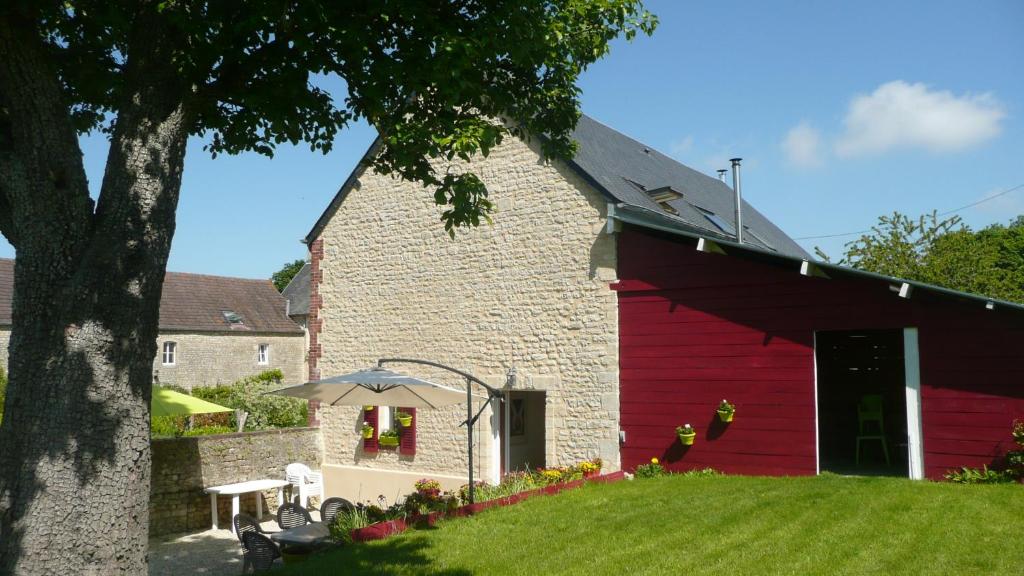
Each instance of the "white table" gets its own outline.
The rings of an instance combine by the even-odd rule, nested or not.
[[[263,479],[205,488],[205,492],[211,495],[211,516],[213,529],[218,529],[218,517],[217,496],[222,495],[232,495],[232,510],[231,514],[232,522],[231,530],[234,532],[233,518],[239,513],[240,495],[252,492],[259,492],[276,489],[278,493],[278,500],[279,506],[283,501],[283,487],[289,484],[286,480]],[[263,513],[261,498],[257,494],[257,520],[261,519]]]

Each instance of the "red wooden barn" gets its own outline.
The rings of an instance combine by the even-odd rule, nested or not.
[[[629,470],[656,457],[673,470],[711,467],[728,473],[804,475],[823,471],[888,474],[937,478],[953,467],[992,465],[1012,446],[1011,424],[1024,413],[1024,307],[930,286],[803,260],[721,240],[707,240],[666,226],[661,233],[655,217],[623,212],[613,216],[625,223],[619,237],[620,394],[623,468]],[[691,447],[675,439],[675,427],[686,422],[697,428],[697,438]],[[715,410],[723,398],[737,406],[733,422],[723,423]],[[890,445],[877,439],[881,428]]]

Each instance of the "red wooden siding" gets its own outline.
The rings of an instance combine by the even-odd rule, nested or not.
[[[363,452],[374,453],[378,452],[379,448],[378,439],[379,431],[378,427],[380,407],[374,407],[374,410],[363,411],[363,420],[374,428],[374,432],[372,438],[363,438]]]
[[[816,467],[814,376],[814,331],[918,327],[922,386],[922,413],[926,474],[936,479],[953,466],[989,464],[1011,446],[1010,426],[1014,418],[1024,418],[1024,316],[1011,311],[990,311],[976,303],[964,303],[917,292],[908,300],[897,297],[883,281],[852,279],[825,279],[801,276],[795,263],[791,269],[742,258],[697,252],[689,239],[667,237],[627,227],[619,237],[620,398],[622,427],[628,437],[620,452],[625,470],[657,457],[671,469],[712,467],[726,472],[752,474],[814,474]],[[718,422],[715,408],[723,397],[737,405],[736,421],[726,426]],[[688,422],[698,429],[697,441],[686,449],[675,440],[674,428]]]
[[[408,455],[414,455],[416,451],[416,441],[417,419],[416,409],[411,407],[404,407],[397,410],[409,413],[412,417],[412,425],[409,427],[402,427],[400,434],[400,441],[399,450],[401,454]]]

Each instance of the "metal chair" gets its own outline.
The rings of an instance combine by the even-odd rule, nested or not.
[[[300,463],[293,463],[286,466],[286,480],[292,485],[298,487],[299,495],[299,503],[303,506],[308,508],[310,495],[317,495],[322,502],[324,498],[324,487],[322,473],[312,471],[307,465]]]
[[[244,575],[250,565],[254,573],[271,569],[273,566],[274,560],[281,557],[281,553],[277,546],[266,536],[257,532],[245,532],[241,535],[244,554],[243,559],[243,567],[242,572]]]
[[[277,523],[283,529],[293,528],[312,523],[312,518],[308,511],[303,507],[297,504],[289,502],[282,505],[278,508],[277,515]]]
[[[338,497],[334,497],[324,500],[320,508],[321,520],[325,525],[331,525],[334,521],[340,511],[345,510],[351,510],[356,507],[348,500]]]

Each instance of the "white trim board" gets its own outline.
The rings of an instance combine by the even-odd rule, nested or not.
[[[906,397],[909,477],[913,479],[924,479],[924,461],[922,419],[921,412],[921,386],[918,329],[912,327],[903,329],[905,383]]]

